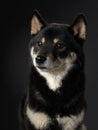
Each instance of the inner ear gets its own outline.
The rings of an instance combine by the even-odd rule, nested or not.
[[[71,26],[71,28],[73,31],[74,36],[76,36],[80,39],[85,40],[86,39],[87,29],[87,25],[86,20],[84,16],[85,15],[80,14],[82,15],[80,15],[76,18],[74,22]]]
[[[47,23],[41,16],[38,11],[35,10],[33,13],[32,19],[31,22],[31,35],[35,35],[43,28],[47,25]]]

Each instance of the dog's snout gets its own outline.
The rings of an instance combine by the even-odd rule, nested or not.
[[[39,55],[39,56],[36,57],[36,63],[41,64],[45,62],[46,61],[46,57],[44,56]]]

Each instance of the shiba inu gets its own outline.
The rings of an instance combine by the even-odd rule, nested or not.
[[[85,90],[85,80],[84,65],[85,59],[83,49],[85,39],[86,41],[87,28],[87,24],[84,15],[81,14],[77,16],[72,25],[53,23],[47,23],[41,16],[38,11],[34,11],[33,16],[31,22],[31,33],[32,37],[30,41],[29,48],[30,55],[31,59],[31,64],[30,81],[29,86],[27,90],[27,93],[24,98],[22,102],[21,109],[21,122],[22,130],[86,130],[84,123],[85,115],[86,111]]]

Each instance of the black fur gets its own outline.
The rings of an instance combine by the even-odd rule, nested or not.
[[[84,64],[84,57],[83,48],[84,40],[73,35],[73,30],[72,32],[71,26],[67,26],[63,24],[48,24],[39,32],[35,35],[33,35],[31,40],[30,41],[30,50],[33,45],[35,48],[35,52],[37,52],[40,47],[35,43],[38,43],[43,36],[47,39],[47,46],[42,48],[44,49],[39,53],[46,54],[47,52],[48,51],[53,50],[52,52],[55,58],[59,56],[61,58],[68,56],[71,51],[74,51],[77,55],[77,59],[74,64],[74,67],[68,72],[67,76],[62,79],[62,86],[55,91],[53,91],[47,86],[46,79],[40,75],[33,64],[31,65],[30,80],[29,86],[27,90],[27,93],[22,103],[21,108],[21,123],[23,127],[23,130],[36,130],[33,125],[31,125],[26,115],[26,107],[28,103],[30,107],[31,108],[36,111],[43,112],[50,116],[52,120],[52,122],[48,128],[46,129],[49,130],[62,130],[61,126],[58,123],[55,119],[55,116],[59,114],[61,117],[65,116],[76,115],[80,113],[83,109],[86,109],[86,104],[85,97],[84,92],[85,94],[85,83]],[[55,44],[54,46],[51,39],[56,38],[54,37],[58,37],[62,42],[66,43],[67,48],[66,51],[59,51],[57,50]],[[36,90],[44,100],[40,100],[35,96]]]

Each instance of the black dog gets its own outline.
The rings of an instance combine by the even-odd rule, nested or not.
[[[86,110],[86,105],[84,93],[85,91],[85,85],[84,64],[84,60],[83,45],[86,38],[87,25],[85,18],[82,14],[77,17],[74,22],[71,26],[64,24],[53,23],[49,24],[43,19],[37,11],[34,11],[33,16],[31,23],[31,32],[32,38],[30,42],[30,54],[32,63],[31,68],[30,79],[30,83],[28,88],[27,93],[22,103],[21,108],[21,124],[23,130],[86,130],[84,125],[84,121]]]

